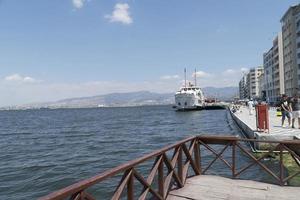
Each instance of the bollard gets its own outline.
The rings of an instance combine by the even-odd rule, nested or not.
[[[257,105],[256,108],[256,121],[257,131],[262,132],[269,132],[269,120],[268,105]]]

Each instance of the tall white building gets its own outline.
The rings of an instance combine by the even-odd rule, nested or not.
[[[299,90],[300,82],[300,3],[298,5],[290,7],[286,12],[281,19],[282,28],[283,52],[283,58],[284,80],[285,94],[291,96]]]
[[[271,49],[263,55],[264,69],[264,82],[267,102],[271,103],[272,104],[276,103],[280,98],[283,93],[284,95],[284,79],[283,58],[283,52],[282,37],[282,33],[279,33],[275,38],[273,41],[273,44]]]
[[[260,76],[258,78],[258,98],[265,100],[266,96],[265,81],[264,72],[262,69],[262,72]]]
[[[246,99],[248,98],[247,89],[247,75],[244,74],[242,78],[239,82],[239,98],[242,99]]]
[[[264,73],[265,85],[266,97],[266,101],[268,102],[272,102],[273,100],[273,93],[274,89],[273,76],[274,78],[273,71],[273,46],[268,52],[264,53],[263,57]]]
[[[257,98],[261,98],[262,94],[262,89],[263,91],[264,86],[260,86],[265,83],[264,82],[262,77],[263,75],[263,69],[262,67],[258,67],[256,68],[252,68],[248,73],[243,76],[239,83],[239,95],[241,99],[248,99],[252,98],[256,99]]]
[[[247,82],[249,94],[249,98],[258,98],[260,97],[259,90],[259,78],[263,73],[263,69],[262,67],[258,67],[256,68],[252,68],[247,75]]]

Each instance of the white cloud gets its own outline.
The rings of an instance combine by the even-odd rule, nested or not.
[[[98,81],[75,83],[50,83],[44,81],[38,84],[20,84],[23,82],[18,82],[19,84],[13,84],[7,81],[0,81],[0,92],[1,96],[0,101],[0,106],[21,105],[29,103],[40,102],[46,102],[59,100],[67,98],[80,97],[92,96],[111,93],[120,92],[120,93],[127,92],[144,91],[148,91],[161,93],[176,92],[181,85],[178,80],[163,81],[159,80],[154,80],[152,81],[132,82],[110,81]]]
[[[170,80],[179,79],[180,78],[179,75],[166,75],[159,78],[162,80]]]
[[[113,11],[112,14],[108,15],[105,16],[105,18],[109,19],[110,22],[119,22],[123,24],[129,25],[129,24],[133,23],[133,21],[130,15],[129,8],[130,8],[128,4],[126,3],[117,3],[115,6]]]
[[[31,77],[27,76],[23,76],[19,74],[14,74],[7,76],[3,79],[6,81],[11,82],[28,83],[37,83],[42,81],[38,80],[37,80]]]
[[[86,0],[72,0],[73,6],[77,9],[78,9],[82,8]]]
[[[228,69],[224,71],[225,76],[227,73],[228,75],[236,73],[236,71],[232,69]]]
[[[205,78],[212,77],[212,74],[202,71],[196,71],[198,72],[194,72],[192,75],[192,77],[195,77],[195,74],[197,78]]]
[[[244,68],[244,67],[240,69],[242,73],[243,72],[244,73],[249,71],[249,69],[248,68]]]
[[[110,93],[119,92],[149,91],[154,92],[164,93],[168,92],[172,93],[176,91],[184,84],[184,80],[181,80],[180,76],[176,75],[166,75],[153,80],[137,82],[127,81],[96,81],[73,83],[51,83],[44,81],[40,81],[29,76],[25,76],[18,74],[14,74],[3,78],[5,79],[0,80],[0,92],[1,96],[0,101],[0,107],[6,105],[18,105],[35,102],[45,102],[59,100],[61,99],[85,96],[92,96]],[[200,71],[196,72],[197,78],[197,85],[201,87],[208,87],[206,86],[219,87],[238,86],[238,82],[242,76],[242,72],[240,68],[233,68],[216,73]],[[194,82],[193,78],[189,75],[189,80],[192,84]]]

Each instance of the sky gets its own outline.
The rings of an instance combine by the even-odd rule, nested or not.
[[[281,29],[280,18],[289,7],[300,2],[291,0],[189,0],[25,0],[0,0],[0,106],[17,105],[36,102],[45,102],[74,97],[91,96],[116,92],[126,92],[146,90],[159,93],[174,92],[181,86],[184,77],[183,70],[187,67],[187,77],[192,81],[193,71],[197,69],[198,84],[202,87],[212,86],[216,87],[237,86],[243,72],[250,68],[263,65],[263,53],[271,47],[273,39]]]

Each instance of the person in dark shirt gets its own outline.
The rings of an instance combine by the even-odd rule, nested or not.
[[[288,95],[283,95],[282,98],[282,100],[280,104],[282,115],[282,127],[285,127],[284,124],[285,119],[287,116],[289,125],[290,127],[291,123],[291,116],[290,114],[292,110],[291,107],[290,102],[287,96]]]
[[[292,111],[292,118],[293,116],[292,123],[292,128],[295,128],[294,124],[296,119],[298,120],[298,127],[300,130],[300,104],[299,95],[297,94],[295,94],[292,99],[291,103]]]

